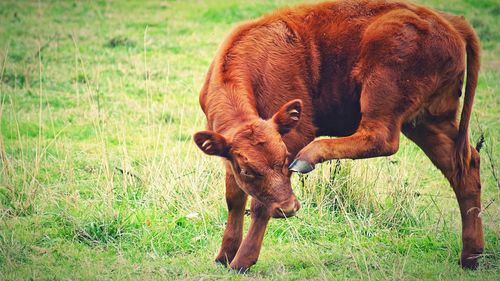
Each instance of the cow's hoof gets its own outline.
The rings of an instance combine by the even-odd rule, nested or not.
[[[461,259],[460,262],[460,264],[463,269],[470,270],[475,270],[478,268],[479,264],[478,259]]]
[[[463,269],[472,270],[476,270],[479,266],[479,258],[481,254],[475,254],[477,255],[473,255],[466,257],[462,256],[459,262],[461,266]]]
[[[231,269],[237,272],[238,273],[243,274],[248,272],[250,268],[249,266],[231,266]]]
[[[289,166],[289,170],[292,171],[296,172],[303,173],[303,174],[311,172],[313,169],[314,171],[314,165],[313,165],[306,161],[298,159],[295,159]]]
[[[215,260],[216,263],[219,264],[226,266],[231,262],[227,259],[227,257],[225,256],[221,256],[223,257],[217,257]]]
[[[232,270],[234,270],[238,272],[239,273],[247,273],[252,265],[253,265],[257,262],[242,263],[232,262],[230,266]]]

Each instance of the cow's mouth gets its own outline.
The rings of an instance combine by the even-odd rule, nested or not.
[[[275,218],[289,218],[295,216],[296,212],[301,208],[300,204],[297,199],[294,196],[293,198],[284,204],[282,204],[282,207],[278,207],[273,210],[272,217]]]
[[[297,211],[287,212],[286,213],[279,209],[278,209],[274,211],[272,217],[275,218],[289,218],[295,216],[296,212]]]

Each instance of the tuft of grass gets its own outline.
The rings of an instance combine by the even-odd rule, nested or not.
[[[108,40],[106,44],[105,45],[110,48],[124,47],[131,48],[135,47],[136,45],[136,43],[130,39],[124,36],[117,36]]]
[[[26,77],[21,73],[17,73],[7,72],[2,75],[2,77],[1,82],[11,87],[12,88],[20,88],[24,87],[26,82]]]
[[[94,246],[102,244],[104,245],[116,242],[128,234],[130,230],[130,223],[126,222],[128,218],[120,214],[111,216],[94,218],[89,221],[81,223],[74,228],[73,233],[74,240],[75,239],[90,246]]]

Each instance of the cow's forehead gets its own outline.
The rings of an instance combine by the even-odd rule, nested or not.
[[[237,133],[233,139],[233,148],[235,153],[247,158],[252,162],[257,161],[266,161],[271,163],[277,160],[281,160],[286,153],[286,147],[283,142],[279,133],[269,124],[262,122],[252,124],[244,128]]]
[[[262,143],[266,143],[278,139],[279,141],[279,135],[277,131],[271,126],[266,121],[261,120],[253,123],[247,124],[241,127],[239,131],[234,135],[234,141],[250,142],[254,145],[258,145]]]

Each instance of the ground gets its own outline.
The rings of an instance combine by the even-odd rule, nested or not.
[[[193,133],[204,128],[205,119],[198,104],[198,96],[206,71],[218,45],[237,22],[256,17],[297,0],[255,1],[0,1],[0,280],[80,279],[84,280],[231,279],[395,279],[500,280],[500,207],[497,163],[500,152],[500,46],[500,4],[494,0],[423,0],[417,2],[452,13],[464,15],[474,26],[482,40],[483,64],[471,124],[471,141],[476,143],[483,134],[485,140],[482,151],[483,215],[486,245],[481,267],[476,271],[463,271],[457,264],[461,247],[459,210],[450,185],[419,149],[402,136],[399,152],[394,156],[367,160],[330,162],[320,165],[310,176],[293,175],[293,187],[303,207],[296,218],[271,221],[258,263],[246,275],[236,274],[213,262],[221,240],[226,216],[221,160],[201,154],[191,139]]]

